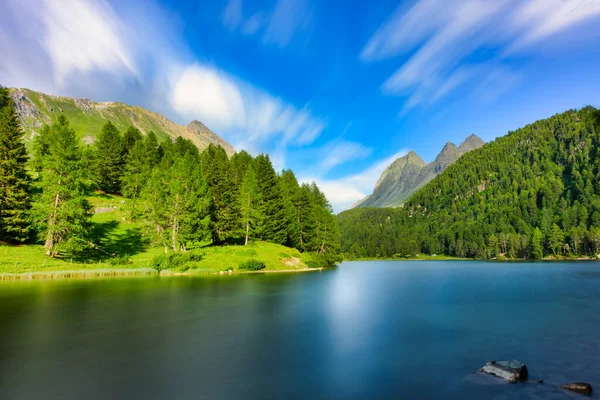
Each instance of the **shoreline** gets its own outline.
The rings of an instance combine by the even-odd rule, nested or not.
[[[100,269],[80,270],[62,271],[58,270],[54,271],[45,271],[21,273],[0,273],[0,281],[46,280],[63,279],[82,279],[105,278],[142,277],[165,277],[186,276],[191,277],[196,276],[233,275],[285,273],[321,271],[325,268],[310,268],[294,269],[272,270],[229,272],[224,271],[204,272],[180,272],[162,271],[160,273],[153,269],[147,268],[133,268],[129,269]]]

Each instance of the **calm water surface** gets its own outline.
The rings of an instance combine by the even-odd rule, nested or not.
[[[600,263],[555,263],[405,262],[346,262],[335,270],[298,274],[278,274],[192,278],[138,278],[82,281],[10,282],[0,283],[0,399],[335,399],[449,399],[566,399],[578,396],[555,389],[554,384],[572,381],[589,381],[600,393]],[[544,385],[525,384],[507,385],[472,374],[488,360],[517,358],[528,365],[531,377],[546,380]]]

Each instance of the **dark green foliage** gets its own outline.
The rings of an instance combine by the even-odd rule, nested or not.
[[[193,266],[195,262],[196,263],[202,260],[203,255],[199,253],[186,252],[182,253],[178,253],[164,254],[153,258],[150,263],[150,267],[158,271],[159,272],[163,270],[169,269],[173,269],[186,270]]]
[[[29,238],[30,230],[29,212],[31,207],[30,188],[31,179],[26,170],[26,164],[28,160],[22,132],[15,109],[6,89],[0,86],[0,240],[11,242],[24,242]]]
[[[234,175],[234,171],[225,151],[221,146],[215,146],[211,144],[202,154],[202,172],[205,180],[208,184],[211,202],[210,203],[210,214],[212,222],[212,237],[215,244],[223,243],[228,238],[239,236],[241,228],[241,214],[239,206],[239,186],[236,185],[236,179]]]
[[[61,115],[51,127],[42,131],[43,133],[36,140],[41,141],[37,145],[39,152],[41,171],[39,186],[40,194],[36,200],[32,212],[40,239],[45,240],[45,247],[48,255],[54,256],[62,251],[71,254],[79,252],[88,246],[88,237],[92,226],[90,221],[91,209],[86,197],[90,190],[89,170],[86,169],[75,133],[70,127],[66,118]]]
[[[256,236],[262,240],[280,244],[285,243],[287,236],[285,206],[277,176],[275,171],[268,156],[261,154],[254,161],[254,167],[258,181],[259,202],[258,209],[258,215],[256,226]]]
[[[251,260],[247,260],[240,263],[238,267],[241,270],[256,271],[264,269],[266,266],[264,262],[258,260],[252,259]]]
[[[136,127],[130,126],[124,134],[123,137],[123,149],[125,154],[128,154],[137,142],[142,141],[143,137],[141,133]]]
[[[412,241],[416,241],[420,253],[489,258],[501,255],[513,258],[537,258],[575,254],[595,254],[598,249],[598,239],[595,235],[600,225],[600,128],[598,124],[598,111],[588,107],[578,111],[569,111],[524,127],[465,155],[414,195],[402,209],[374,209],[352,210],[339,214],[338,220],[342,236],[342,251],[352,256],[389,257],[402,252]]]
[[[111,122],[107,122],[103,127],[94,144],[96,149],[96,159],[98,176],[97,176],[99,188],[108,193],[120,193],[121,187],[121,177],[123,173],[123,169],[125,157],[125,149],[122,137],[119,131]]]

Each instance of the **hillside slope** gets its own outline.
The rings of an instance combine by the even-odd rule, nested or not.
[[[455,162],[464,154],[479,147],[483,146],[484,142],[474,134],[466,138],[458,147],[452,143],[448,142],[437,156],[431,163],[427,164],[413,151],[397,159],[385,169],[375,186],[373,193],[357,203],[352,207],[399,207],[405,202],[420,188]]]
[[[418,253],[490,258],[498,256],[514,258],[531,258],[596,255],[600,249],[600,112],[589,106],[578,111],[572,110],[534,123],[509,134],[466,154],[416,193],[400,210],[350,210],[339,215],[342,250],[353,255],[385,257]]]
[[[161,139],[182,137],[190,140],[200,149],[205,149],[210,143],[222,145],[230,157],[234,152],[233,147],[198,121],[194,121],[187,126],[181,126],[171,121],[162,115],[138,106],[131,106],[123,103],[113,102],[96,102],[86,99],[55,96],[33,91],[28,89],[10,88],[10,95],[14,102],[22,126],[25,131],[26,142],[30,143],[33,137],[44,124],[52,123],[60,114],[64,114],[69,120],[76,133],[87,143],[91,143],[107,121],[111,121],[119,130],[124,131],[132,124],[144,134],[153,131]]]

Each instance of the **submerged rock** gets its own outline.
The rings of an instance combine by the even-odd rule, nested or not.
[[[486,363],[480,370],[481,372],[489,374],[505,380],[506,381],[511,384],[527,380],[528,373],[527,368],[524,364],[516,360],[510,360],[506,361],[491,361]]]
[[[592,392],[592,387],[590,384],[583,382],[574,382],[576,383],[571,383],[558,386],[562,389],[571,391],[576,392],[582,394],[590,395]]]

